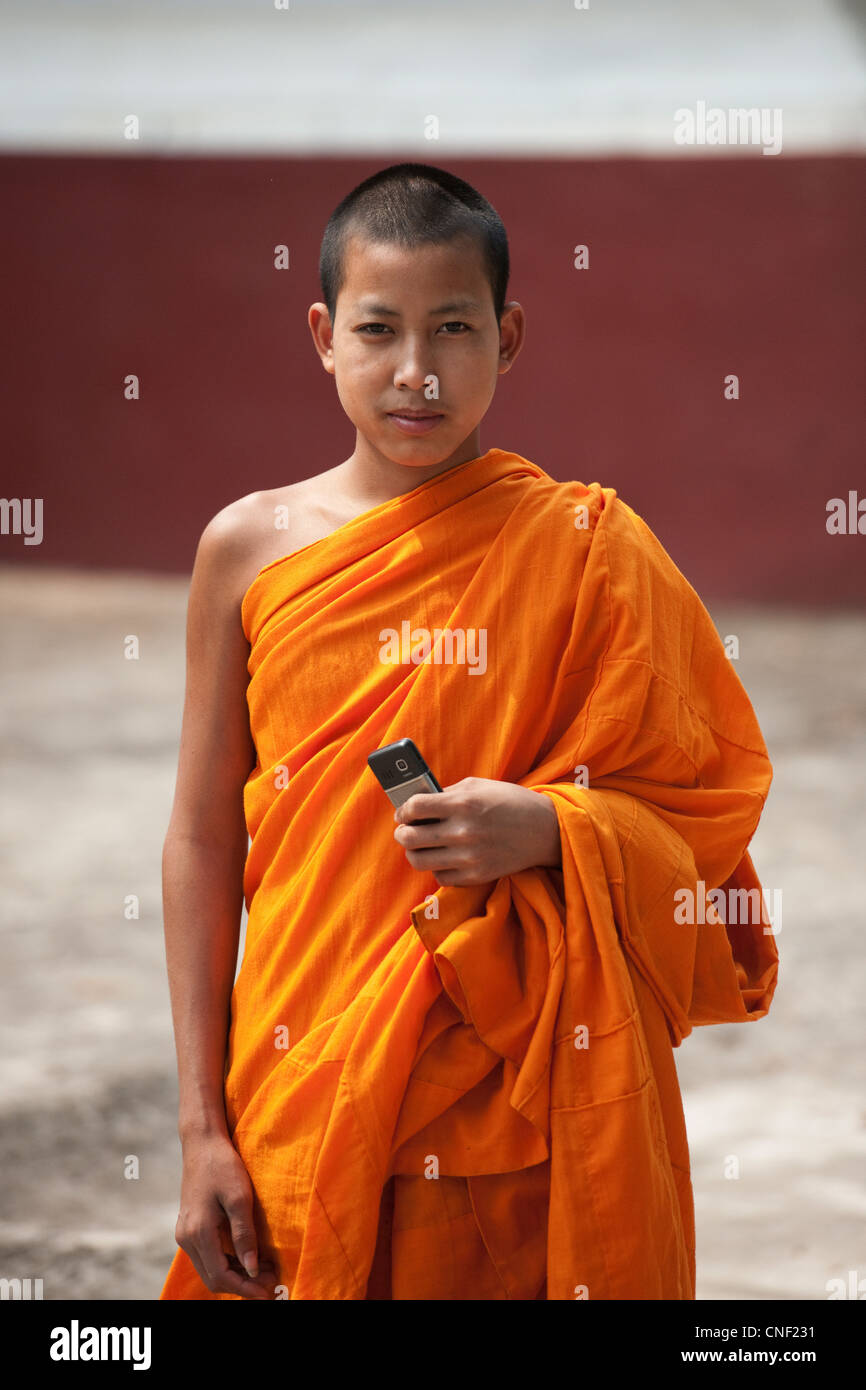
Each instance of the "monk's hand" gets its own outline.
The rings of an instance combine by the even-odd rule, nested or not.
[[[178,1244],[189,1257],[199,1277],[211,1292],[234,1294],[246,1299],[262,1300],[272,1298],[276,1287],[274,1265],[268,1261],[260,1260],[253,1213],[252,1185],[243,1162],[227,1133],[187,1139],[183,1145],[183,1170],[180,1209],[175,1235]]]
[[[395,811],[396,828],[393,836],[402,847],[412,868],[432,872],[440,885],[466,886],[491,882],[532,866],[560,867],[561,845],[557,813],[549,796],[513,783],[470,776],[444,788],[442,792],[416,793]],[[431,824],[409,824],[434,817]]]

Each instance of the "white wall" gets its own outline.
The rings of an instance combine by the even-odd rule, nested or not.
[[[412,0],[290,0],[289,10],[276,10],[273,0],[8,0],[0,5],[0,149],[131,153],[260,152],[400,152],[435,162],[446,153],[673,153],[673,111],[705,101],[709,106],[782,108],[785,153],[866,148],[866,62],[862,45],[862,6],[854,0],[659,0],[590,0],[589,10],[575,10],[573,0],[464,0],[460,4]],[[141,122],[138,142],[124,139],[123,120],[133,113]],[[425,138],[425,118],[439,118],[439,140]]]

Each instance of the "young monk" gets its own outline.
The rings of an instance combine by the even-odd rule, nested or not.
[[[325,230],[320,263],[323,300],[308,311],[314,345],[356,433],[351,457],[315,477],[243,498],[214,516],[199,541],[189,598],[187,687],[176,794],[164,855],[166,949],[178,1057],[183,1175],[176,1253],[163,1299],[694,1299],[694,1226],[688,1150],[673,1052],[694,1025],[759,1019],[769,1011],[778,957],[748,849],[773,776],[760,728],[706,609],[643,520],[606,485],[554,481],[541,467],[499,447],[481,451],[479,425],[524,339],[524,310],[507,296],[507,234],[492,206],[465,182],[431,165],[399,164],[366,179],[339,204]],[[415,795],[395,814],[366,761],[372,751],[406,736],[414,740],[444,790]],[[243,963],[233,987],[242,892],[249,912]]]

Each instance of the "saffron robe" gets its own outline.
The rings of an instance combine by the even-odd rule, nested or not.
[[[230,1132],[252,1180],[262,1252],[275,1263],[282,1296],[298,1299],[694,1299],[694,1223],[687,1140],[673,1052],[695,1025],[755,1020],[767,1013],[777,980],[777,948],[748,849],[771,783],[772,768],[753,709],[705,607],[650,529],[610,486],[557,481],[519,455],[492,448],[262,568],[243,597],[242,624],[250,644],[248,706],[258,761],[243,791],[250,842],[244,881],[248,920],[244,958],[233,990],[224,1092]],[[407,735],[414,740],[444,788],[469,775],[511,781],[549,796],[558,815],[563,867],[533,867],[479,886],[445,886],[410,865],[394,835],[393,809],[365,760],[371,751]],[[160,1297],[214,1298],[179,1250]],[[747,921],[725,921],[705,900],[715,888],[751,895]]]

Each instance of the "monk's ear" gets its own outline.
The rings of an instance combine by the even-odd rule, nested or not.
[[[504,307],[500,325],[500,340],[499,375],[508,371],[522,348],[525,339],[526,325],[525,315],[522,305],[517,301],[509,301]]]
[[[326,371],[333,375],[334,371],[333,344],[333,329],[327,307],[324,303],[317,302],[312,305],[308,312],[308,321],[316,350]]]

